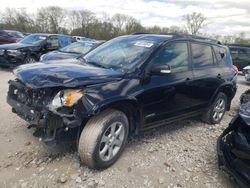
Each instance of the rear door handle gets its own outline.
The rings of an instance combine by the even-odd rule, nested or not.
[[[190,78],[186,78],[186,81],[190,81],[191,79]]]

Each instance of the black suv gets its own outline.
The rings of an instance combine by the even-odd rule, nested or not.
[[[118,159],[125,146],[128,135],[140,132],[154,127],[185,118],[201,115],[203,120],[212,124],[220,122],[226,110],[230,109],[231,101],[236,91],[236,73],[231,69],[232,64],[229,49],[215,41],[194,36],[173,34],[172,35],[134,34],[135,35],[122,36],[111,40],[98,47],[74,63],[33,64],[19,66],[14,72],[17,78],[9,82],[8,102],[12,107],[12,111],[30,123],[30,127],[36,127],[34,134],[47,144],[52,145],[65,141],[71,141],[76,140],[80,157],[83,163],[92,168],[100,169],[109,167]]]
[[[16,43],[0,45],[0,66],[5,67],[14,67],[21,64],[33,63],[37,61],[39,61],[40,56],[45,53],[58,49],[60,47],[64,47],[59,43],[63,43],[60,41],[67,41],[68,44],[72,42],[73,38],[69,36],[53,34],[37,33],[38,34],[33,34],[29,35],[20,41]]]

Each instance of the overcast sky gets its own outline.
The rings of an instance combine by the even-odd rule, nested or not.
[[[110,15],[117,13],[127,14],[139,19],[143,26],[152,26],[154,25],[170,27],[172,25],[182,26],[183,23],[182,18],[183,15],[194,12],[202,12],[208,19],[209,25],[203,29],[203,32],[226,35],[233,34],[237,34],[241,32],[246,32],[247,36],[250,36],[250,0],[157,0],[152,1],[150,0],[0,0],[0,10],[4,10],[6,7],[15,8],[25,8],[30,13],[34,13],[39,8],[54,5],[69,9],[87,9],[99,15],[104,11]]]

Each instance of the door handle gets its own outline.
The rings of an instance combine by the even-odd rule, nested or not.
[[[191,79],[190,78],[186,78],[186,81],[190,81]]]
[[[217,78],[221,79],[221,74],[219,74],[218,73]]]

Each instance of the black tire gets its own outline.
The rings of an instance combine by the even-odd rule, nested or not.
[[[29,64],[37,62],[37,61],[34,57],[30,56],[26,57],[26,58],[24,62],[24,64]]]
[[[209,108],[207,112],[204,115],[203,113],[202,119],[205,123],[212,124],[216,124],[220,123],[220,122],[222,119],[225,113],[227,106],[227,97],[224,93],[220,92],[215,99],[213,103]],[[223,112],[221,108],[222,113],[221,113],[219,117],[217,118],[214,117],[215,113],[215,112],[217,109],[216,107],[219,102],[220,101],[222,100],[224,101],[224,105],[223,105],[224,107]]]
[[[93,117],[88,121],[83,130],[80,137],[78,147],[78,151],[82,162],[89,167],[95,169],[103,169],[107,168],[116,162],[116,161],[120,156],[125,147],[127,140],[129,130],[129,126],[128,119],[124,113],[117,110],[109,109],[102,112],[98,115]],[[117,154],[113,155],[113,150],[117,147],[114,143],[110,143],[111,141],[102,142],[103,138],[107,139],[111,139],[110,135],[112,130],[111,126],[117,123],[120,126],[124,127],[124,132],[121,140],[123,140],[118,144],[120,145],[118,151],[116,150]],[[108,150],[108,155],[104,154],[104,155],[100,154],[102,150],[108,146],[107,152]],[[112,154],[113,158],[105,160],[102,158],[108,158],[110,153]],[[116,132],[114,131],[113,137],[116,137]],[[112,152],[109,149],[112,147]],[[116,141],[120,139],[115,138]],[[109,146],[113,144],[113,146]],[[110,134],[109,132],[110,129]]]
[[[240,104],[242,104],[246,103],[250,101],[250,89],[247,90],[241,95],[240,100]]]

